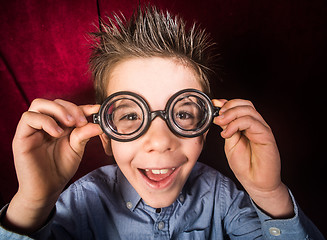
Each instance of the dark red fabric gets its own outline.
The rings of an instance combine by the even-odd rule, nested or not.
[[[2,1],[0,9],[1,36],[0,40],[1,52],[1,102],[2,115],[0,128],[3,141],[1,143],[1,192],[4,202],[8,202],[17,189],[16,177],[14,172],[11,149],[11,143],[16,126],[22,113],[27,110],[30,102],[37,97],[50,99],[61,98],[73,101],[79,104],[86,103],[94,103],[94,96],[91,81],[89,77],[87,64],[89,53],[89,44],[87,40],[87,33],[95,30],[93,23],[97,24],[98,18],[96,1],[39,1],[29,0],[25,1]],[[84,173],[107,162],[102,154],[103,150],[99,147],[95,149],[88,146],[87,156],[95,155],[95,157],[83,162],[80,170]]]
[[[321,193],[324,187],[325,141],[321,141],[326,106],[323,103],[326,76],[327,4],[324,0],[305,1],[301,0],[278,0],[270,1],[250,0],[236,1],[214,0],[165,1],[153,0],[148,2],[181,15],[190,22],[197,21],[211,33],[218,46],[222,59],[220,63],[224,66],[223,83],[217,80],[214,84],[214,95],[218,98],[243,98],[251,100],[273,129],[279,146],[283,162],[283,180],[292,190],[296,198],[304,210],[323,231],[324,216],[327,212],[323,211],[325,202]],[[11,144],[18,121],[33,99],[40,97],[49,99],[62,98],[79,104],[94,103],[94,95],[87,67],[89,52],[89,44],[87,40],[87,32],[94,31],[98,21],[97,0],[45,0],[41,1],[35,0],[1,0],[0,5],[0,105],[1,112],[0,125],[0,134],[1,138],[0,151],[0,205],[7,203],[18,189],[11,149]],[[201,160],[216,168],[233,178],[223,154],[223,142],[219,136],[219,128],[213,127],[209,134],[207,144]],[[98,167],[112,162],[103,152],[99,139],[93,139],[87,146],[86,153],[75,179]],[[124,0],[118,1],[98,0],[101,17],[120,11],[130,17],[139,0]]]

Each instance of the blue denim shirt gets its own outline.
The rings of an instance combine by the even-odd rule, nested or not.
[[[61,196],[57,203],[51,220],[40,230],[29,237],[40,239],[138,239],[142,240],[149,239],[283,239],[287,240],[324,239],[317,229],[298,207],[293,199],[295,214],[294,218],[281,220],[272,219],[260,211],[251,200],[247,194],[238,190],[232,181],[215,170],[201,163],[197,163],[190,175],[188,180],[179,196],[171,206],[161,209],[155,209],[147,205],[140,197],[116,165],[102,167],[94,171],[72,184]],[[0,239],[22,239],[29,238],[8,231],[0,227]],[[5,215],[6,207],[2,210],[1,215]]]

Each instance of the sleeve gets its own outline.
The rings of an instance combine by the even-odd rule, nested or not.
[[[252,205],[249,197],[246,192],[238,190],[234,183],[228,178],[223,176],[219,179],[220,185],[218,192],[218,200],[220,204],[221,217],[224,230],[224,238],[234,240],[260,239],[264,239],[262,235],[261,227],[261,223],[257,213]]]
[[[223,217],[223,223],[225,228],[226,234],[229,238],[234,240],[249,239],[281,240],[323,240],[325,239],[316,227],[305,215],[298,206],[291,192],[290,193],[293,202],[295,215],[293,218],[287,219],[273,219],[261,211],[250,198],[246,192],[238,190],[232,181],[225,177],[222,180],[221,190],[225,196],[221,196],[223,200],[222,207],[222,211],[225,215]]]
[[[81,197],[82,192],[78,191],[76,185],[72,184],[64,193],[62,193],[56,204],[55,208],[52,212],[46,225],[36,232],[28,236],[21,235],[10,231],[6,229],[0,224],[0,240],[9,239],[18,240],[25,239],[87,239],[84,233],[83,221],[86,222],[80,210],[82,209],[81,204],[82,204]],[[1,211],[0,220],[5,216],[8,205],[6,205]]]
[[[80,184],[73,183],[66,191],[62,193],[56,204],[56,207],[54,217],[50,220],[48,224],[40,230],[32,235],[34,239],[87,239],[87,236],[85,234],[85,225],[87,221],[83,213],[82,209],[84,209],[83,204],[83,199],[84,192],[80,188]]]
[[[289,191],[293,203],[295,216],[289,219],[273,219],[269,216],[262,212],[256,205],[253,201],[251,201],[259,217],[261,224],[262,228],[262,232],[265,238],[264,239],[274,240],[276,239],[299,240],[303,239],[304,240],[323,240],[325,239],[318,229],[312,222],[303,212],[299,207],[294,198],[291,192]]]
[[[2,220],[4,217],[7,211],[9,204],[8,204],[2,208],[0,212],[0,240],[5,240],[9,239],[14,240],[24,240],[31,239],[30,237],[18,234],[19,233],[12,232],[8,230],[1,224]]]

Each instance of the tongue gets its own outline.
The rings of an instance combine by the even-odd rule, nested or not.
[[[172,174],[173,170],[171,169],[169,169],[167,173],[163,174],[153,174],[151,170],[149,171],[145,171],[144,169],[144,173],[150,180],[158,182],[166,178]]]

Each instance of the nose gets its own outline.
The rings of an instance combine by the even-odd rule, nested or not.
[[[149,128],[143,137],[144,141],[144,142],[143,146],[146,152],[154,152],[163,153],[167,151],[173,151],[176,147],[178,145],[177,136],[174,135],[170,130],[166,123],[163,119],[159,117],[160,118],[155,118],[151,123]]]

